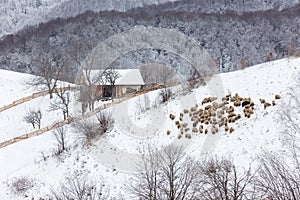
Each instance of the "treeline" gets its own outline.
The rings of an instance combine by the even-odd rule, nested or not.
[[[110,36],[130,29],[137,25],[150,26],[173,29],[181,32],[193,38],[205,49],[209,52],[219,66],[221,72],[231,71],[270,60],[282,58],[295,53],[300,46],[299,42],[300,5],[280,11],[276,10],[249,12],[241,14],[228,10],[223,13],[212,13],[210,14],[201,12],[175,11],[170,10],[152,13],[145,8],[145,12],[123,12],[109,11],[96,13],[89,11],[77,16],[66,19],[57,19],[31,27],[27,27],[15,35],[9,35],[0,42],[0,68],[30,73],[35,73],[35,68],[32,62],[39,54],[53,50],[61,52],[66,57],[70,57],[70,51],[80,44],[84,44],[89,43],[90,50]],[[68,63],[72,73],[75,73],[79,66],[70,59]],[[142,57],[145,56],[135,52],[134,56]],[[180,66],[180,61],[177,60],[173,62]],[[83,59],[87,51],[81,53]]]

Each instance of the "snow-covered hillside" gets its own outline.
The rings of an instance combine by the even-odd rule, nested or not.
[[[281,142],[283,126],[277,121],[277,113],[281,104],[286,98],[287,87],[293,87],[295,77],[300,71],[300,58],[290,58],[271,62],[251,67],[244,70],[221,74],[212,78],[212,82],[222,83],[222,91],[224,95],[229,93],[233,94],[237,93],[243,97],[251,97],[255,104],[254,113],[249,119],[244,117],[230,125],[236,130],[230,134],[222,129],[216,134],[192,134],[191,139],[184,138],[178,139],[178,130],[173,121],[168,118],[170,113],[177,115],[184,109],[190,108],[197,103],[201,105],[203,98],[210,96],[214,93],[209,85],[195,89],[192,93],[183,95],[184,91],[178,87],[173,88],[173,92],[178,95],[167,104],[158,106],[157,97],[159,91],[154,91],[143,96],[139,96],[116,105],[111,108],[115,122],[114,127],[105,137],[94,143],[92,147],[73,146],[69,141],[70,149],[59,158],[53,156],[53,149],[55,145],[55,141],[51,132],[46,133],[0,149],[0,199],[37,199],[42,198],[47,199],[51,193],[51,188],[57,188],[60,181],[75,174],[86,174],[95,179],[102,178],[104,182],[110,189],[110,194],[120,200],[120,195],[124,195],[125,199],[127,194],[125,186],[136,171],[136,163],[140,155],[140,149],[149,144],[155,145],[159,148],[175,143],[184,145],[186,153],[199,160],[210,155],[223,155],[232,157],[237,166],[248,167],[249,163],[261,152],[265,150],[276,152],[283,152],[285,148]],[[17,177],[23,176],[32,179],[33,187],[24,194],[18,195],[11,193],[10,183]],[[0,85],[6,89],[0,91],[2,97],[7,95],[7,91],[17,91],[19,86],[15,86],[18,80],[8,81],[15,74],[8,72],[5,77],[0,77]],[[280,94],[282,98],[276,101],[276,105],[265,109],[258,100],[262,98],[271,103],[275,94]],[[78,135],[73,126],[66,126],[68,136],[72,142]],[[149,111],[140,111],[145,98],[149,100]],[[7,110],[13,114],[18,115],[23,111],[19,110]],[[21,125],[11,123],[7,125],[17,128]],[[0,126],[0,134],[6,130],[5,126]],[[32,101],[31,106],[41,103]],[[6,113],[0,113],[1,117],[6,117]],[[171,131],[170,135],[165,134],[167,130]],[[48,113],[51,118],[55,115]],[[185,115],[184,120],[189,119]]]
[[[88,10],[98,11],[113,10],[121,11],[125,11],[132,8],[141,7],[145,5],[159,4],[175,0],[125,0],[118,1],[114,0],[107,1],[105,0],[89,0],[85,1],[71,0],[25,0],[27,1],[19,0],[5,0],[0,2],[0,38],[8,34],[12,34],[21,29],[27,26],[36,25],[42,22],[46,22],[52,19],[60,17],[65,18],[78,15]]]

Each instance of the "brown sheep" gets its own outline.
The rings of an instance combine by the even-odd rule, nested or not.
[[[184,109],[183,112],[185,114],[189,113],[189,110],[188,109]]]
[[[234,102],[234,106],[238,107],[241,106],[241,101],[239,100],[237,100]]]
[[[231,118],[237,115],[233,112],[232,112],[228,114],[228,118]]]
[[[205,107],[205,110],[208,110],[212,108],[212,105],[209,105]]]
[[[171,120],[174,120],[175,119],[175,115],[171,114],[169,116]]]
[[[264,105],[264,109],[265,109],[270,106],[271,106],[271,104],[267,102],[265,102]]]
[[[208,132],[208,129],[205,129],[205,134],[209,133]]]
[[[182,126],[182,127],[186,128],[188,124],[187,123],[183,123]]]
[[[182,138],[182,134],[178,134],[178,139],[181,139]]]
[[[167,132],[167,135],[170,135],[171,131],[169,130],[167,130],[166,134]]]
[[[183,131],[187,132],[191,129],[189,128],[185,128],[185,130]]]
[[[179,121],[175,121],[175,125],[179,125],[181,123]]]
[[[227,127],[226,125],[224,129],[225,131],[226,133],[229,129],[228,125]]]
[[[266,102],[265,99],[259,99],[260,103],[263,104]]]
[[[193,112],[197,111],[197,107],[191,107],[190,111]]]
[[[276,105],[275,100],[272,101],[272,102],[273,107],[274,106]]]
[[[229,131],[230,133],[234,132],[235,129],[232,127],[230,127]]]
[[[222,100],[222,102],[229,101],[229,97],[223,97]]]
[[[183,117],[184,113],[181,112],[180,115],[180,117]]]
[[[200,125],[199,128],[202,129],[203,129],[203,125]]]
[[[185,137],[188,139],[191,139],[192,135],[191,137],[191,134],[187,133],[186,135],[185,133]]]
[[[225,124],[223,123],[225,122],[221,121],[219,122],[218,123],[219,127],[221,127]]]
[[[281,99],[281,96],[278,94],[276,94],[275,97],[276,100]]]
[[[193,127],[192,130],[192,132],[197,133],[198,131],[199,130],[195,127]]]
[[[199,129],[199,133],[203,133],[203,129]]]

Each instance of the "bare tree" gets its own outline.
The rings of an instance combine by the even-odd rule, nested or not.
[[[60,90],[55,90],[55,93],[57,97],[54,101],[55,102],[51,102],[50,110],[60,110],[62,111],[64,120],[66,120],[69,116],[69,105],[71,101],[70,91],[69,91],[62,89]]]
[[[140,164],[138,164],[138,168],[142,173],[137,174],[132,183],[129,189],[135,197],[140,199],[157,200],[162,200],[167,199],[171,200],[180,199],[193,199],[196,197],[198,189],[198,182],[199,176],[198,163],[194,161],[190,158],[186,157],[184,153],[180,147],[171,146],[164,149],[160,151],[151,147],[148,147],[146,153],[148,154],[143,154]]]
[[[27,123],[28,123],[32,124],[33,128],[37,128],[35,127],[37,126],[39,130],[41,128],[41,124],[42,114],[40,110],[34,111],[35,110],[32,110],[28,111],[24,117],[24,121]]]
[[[114,122],[113,118],[112,117],[112,113],[108,111],[101,111],[96,114],[98,115],[96,115],[99,127],[99,135],[101,136],[105,134],[112,126],[112,125]]]
[[[151,69],[151,64],[150,66],[148,65],[144,65],[139,68],[141,73],[141,75],[145,83],[147,83],[151,82],[152,74],[153,69]]]
[[[36,76],[27,81],[26,84],[33,87],[37,88],[41,90],[47,90],[49,94],[51,100],[53,97],[53,93],[54,93],[57,86],[58,81],[62,79],[63,70],[64,64],[64,60],[62,56],[58,53],[54,52],[56,53],[51,53],[40,55],[33,63],[35,67],[35,72],[34,72]]]
[[[106,83],[110,84],[109,85],[111,96],[112,102],[113,100],[113,99],[115,92],[115,84],[117,79],[121,77],[120,73],[114,69],[112,68],[108,68],[104,70],[103,75],[104,78]]]
[[[76,175],[74,176],[76,177],[68,177],[65,182],[60,184],[60,188],[56,189],[52,189],[52,194],[54,199],[57,200],[105,200],[109,198],[109,191],[102,182],[103,181],[98,181],[96,182],[87,178],[87,176],[81,175],[82,176]]]
[[[96,100],[100,99],[102,94],[99,94],[97,90],[97,86],[101,83],[103,84],[103,78],[104,80],[103,72],[99,71],[95,71],[93,66],[94,60],[92,59],[96,59],[93,57],[83,65],[82,66],[82,70],[83,82],[81,82],[81,89],[80,98],[79,100],[83,103],[83,107],[89,107],[90,111],[94,111],[94,104]],[[83,112],[84,114],[84,110],[83,108]]]
[[[92,139],[103,136],[112,126],[114,121],[110,112],[102,111],[100,111],[97,115],[97,122],[91,119],[85,119],[75,124],[75,128],[83,135],[88,145],[91,145]]]
[[[216,199],[227,200],[231,199],[235,200],[250,199],[256,199],[252,196],[254,195],[252,188],[252,183],[255,179],[255,173],[251,174],[251,168],[244,172],[239,175],[237,170],[234,164],[229,160],[224,158],[220,159],[214,158],[216,159],[210,159],[202,164],[200,167],[201,169],[201,177],[199,180],[199,186],[200,195],[196,197],[200,199],[204,199],[211,200]]]
[[[56,143],[57,149],[55,149],[55,154],[58,155],[65,151],[67,148],[67,144],[66,129],[63,127],[60,127],[56,128],[53,132],[54,136],[56,140]]]
[[[273,155],[269,153],[265,153],[265,154],[261,156],[259,171],[259,178],[256,182],[256,189],[260,194],[262,199],[283,200],[287,199],[296,200],[300,200],[300,177],[295,165],[293,168],[281,159],[278,159],[279,155]]]

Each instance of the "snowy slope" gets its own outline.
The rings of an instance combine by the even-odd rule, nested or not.
[[[221,80],[224,94],[230,93],[252,98],[255,103],[255,114],[249,118],[242,118],[233,124],[235,131],[231,134],[221,131],[215,135],[193,134],[191,139],[177,139],[178,129],[169,118],[170,112],[178,116],[183,109],[189,108],[202,101],[204,97],[210,96],[212,92],[207,86],[199,88],[184,96],[180,95],[180,87],[172,88],[177,93],[177,97],[165,105],[156,107],[158,90],[147,94],[150,110],[141,112],[140,109],[144,96],[134,98],[117,105],[112,108],[115,125],[112,131],[104,138],[94,143],[93,147],[89,149],[82,147],[73,147],[60,159],[53,157],[52,152],[54,145],[54,139],[50,132],[43,135],[20,142],[4,148],[0,150],[0,199],[28,199],[41,197],[46,198],[50,191],[50,187],[57,187],[58,183],[66,177],[76,172],[85,173],[94,178],[102,177],[104,181],[110,188],[111,195],[117,198],[121,193],[126,196],[125,185],[133,173],[137,172],[135,166],[141,150],[145,144],[151,144],[160,147],[173,143],[185,145],[187,154],[199,159],[209,155],[224,155],[233,157],[235,162],[238,166],[245,167],[263,150],[280,152],[285,150],[280,141],[282,128],[276,117],[277,110],[280,108],[280,104],[285,98],[286,89],[293,86],[293,76],[300,72],[300,58],[294,58],[275,61],[248,68],[244,70],[218,75],[212,78]],[[34,179],[35,186],[25,194],[18,196],[11,193],[7,185],[15,177],[24,176]],[[259,102],[259,98],[264,98],[269,102],[273,99],[275,94],[279,94],[283,97],[275,103],[279,104],[265,109]],[[67,126],[68,134],[70,138],[75,138],[77,134],[73,127]],[[166,136],[166,130],[171,130],[171,134]],[[6,94],[1,92],[1,97]]]
[[[139,7],[146,5],[159,4],[175,0],[125,0],[118,1],[114,0],[106,1],[108,0],[87,0],[83,1],[79,0],[25,0],[27,1],[19,0],[4,0],[0,2],[0,38],[7,34],[11,34],[27,26],[36,25],[42,22],[46,22],[52,19],[55,19],[59,17],[64,18],[75,16],[84,12],[88,10],[92,10],[97,12],[100,11],[110,10],[125,11],[132,8]]]

